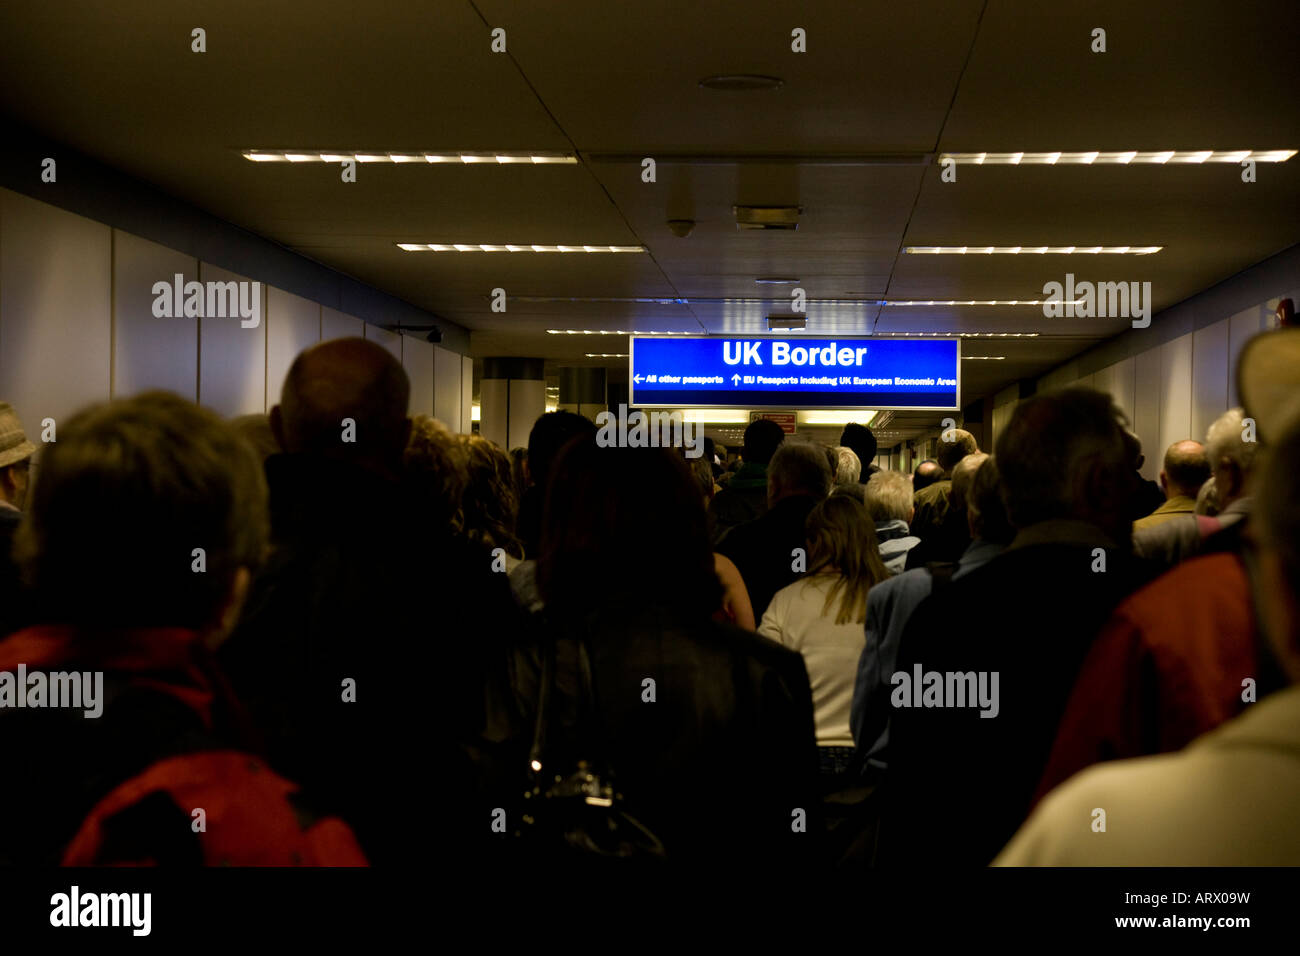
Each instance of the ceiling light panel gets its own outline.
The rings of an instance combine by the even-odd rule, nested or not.
[[[1077,152],[1007,152],[941,153],[938,159],[939,164],[951,160],[958,164],[989,165],[1090,165],[1171,164],[1238,163],[1247,160],[1272,163],[1287,161],[1296,155],[1296,150],[1244,150],[1087,151]]]
[[[1064,255],[1087,254],[1148,255],[1160,252],[1163,246],[1072,246],[907,246],[904,251],[908,254],[955,255],[1002,255],[1039,254]]]
[[[575,165],[579,162],[575,153],[532,151],[455,151],[421,152],[278,150],[246,150],[242,154],[247,160],[258,162],[326,162],[333,163],[351,161],[363,163],[432,164],[457,164],[462,165],[485,164],[508,165]]]
[[[398,247],[408,252],[526,252],[549,253],[640,253],[646,251],[644,246],[589,245],[496,244],[451,243],[395,243]]]

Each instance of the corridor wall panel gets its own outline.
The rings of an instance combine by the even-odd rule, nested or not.
[[[434,346],[426,341],[403,335],[401,337],[401,360],[410,382],[410,391],[409,414],[413,416],[418,414],[434,415],[435,399],[435,381]]]
[[[460,355],[435,345],[433,349],[434,359],[434,416],[451,430],[463,433],[461,408],[462,398],[462,364]]]
[[[1192,408],[1190,437],[1203,442],[1207,429],[1229,406],[1230,319],[1225,319],[1197,330],[1193,337],[1192,390]]]
[[[364,323],[364,338],[377,343],[388,351],[400,362],[402,354],[402,336],[397,333],[388,331],[372,324]]]
[[[200,342],[199,403],[225,417],[265,412],[266,404],[266,287],[258,283],[259,317],[257,326],[245,328],[239,316],[227,317],[208,316],[199,320]],[[201,282],[249,282],[248,278],[205,263],[200,263]]]
[[[48,417],[60,423],[86,405],[109,398],[112,348],[112,235],[109,227],[7,190],[0,190],[0,399],[13,404],[30,439],[39,444],[41,419]]]
[[[1133,428],[1142,443],[1145,461],[1141,470],[1142,476],[1153,481],[1158,474],[1164,449],[1157,449],[1160,438],[1161,404],[1161,353],[1159,348],[1140,353],[1132,358],[1135,364],[1135,388]]]
[[[336,338],[351,337],[363,337],[365,323],[360,319],[329,307],[321,306],[321,325],[320,340],[324,341]]]
[[[472,432],[473,365],[473,359],[467,355],[461,357],[462,364],[461,387],[461,424],[460,431],[466,435]]]
[[[266,330],[267,353],[265,387],[265,406],[268,411],[278,403],[285,376],[295,357],[301,352],[320,341],[321,311],[319,304],[270,286],[267,290]]]
[[[194,401],[197,397],[199,342],[198,318],[176,314],[173,288],[176,274],[182,275],[182,283],[199,280],[197,260],[155,243],[114,229],[113,267],[114,283],[112,393],[114,397],[133,395],[149,389],[165,389]],[[159,317],[154,315],[156,297],[153,286],[164,281],[168,287],[166,311],[172,314]]]
[[[1159,390],[1160,412],[1159,438],[1155,446],[1146,450],[1147,459],[1162,460],[1165,451],[1173,442],[1192,437],[1192,369],[1193,335],[1188,333],[1160,346],[1160,386]]]

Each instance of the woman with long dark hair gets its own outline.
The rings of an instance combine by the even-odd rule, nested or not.
[[[783,858],[814,850],[818,822],[815,743],[811,697],[802,658],[755,635],[714,620],[723,597],[707,535],[704,503],[681,457],[668,449],[599,447],[593,438],[579,437],[566,447],[554,467],[543,518],[537,585],[544,601],[533,657],[514,667],[523,723],[531,727],[542,682],[540,660],[553,647],[556,664],[546,750],[536,762],[560,775],[581,761],[610,769],[631,813],[661,840],[670,858]]]

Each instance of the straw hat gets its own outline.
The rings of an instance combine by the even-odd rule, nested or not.
[[[27,439],[17,414],[9,403],[0,402],[0,468],[7,467],[30,457],[36,452],[36,446]]]
[[[1246,415],[1255,419],[1259,440],[1271,443],[1279,441],[1289,428],[1300,421],[1300,327],[1284,327],[1256,335],[1245,344],[1238,361],[1238,389]]]

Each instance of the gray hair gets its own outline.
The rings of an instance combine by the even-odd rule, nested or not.
[[[789,440],[782,443],[773,455],[768,468],[769,494],[808,494],[820,500],[829,495],[831,484],[830,470],[826,455],[822,447],[806,441]]]
[[[1206,456],[1212,471],[1216,469],[1220,460],[1226,457],[1237,465],[1243,473],[1248,473],[1252,466],[1258,446],[1258,441],[1243,441],[1243,426],[1244,414],[1242,408],[1238,407],[1227,411],[1212,424],[1207,431],[1205,446]]]
[[[1136,459],[1135,444],[1124,430],[1128,423],[1110,396],[1089,388],[1075,387],[1037,394],[1017,404],[1009,422],[997,438],[996,453],[1004,500],[1012,525],[1019,529],[1044,520],[1073,517],[1099,505],[1117,506],[1116,500],[1100,501],[1082,498],[1072,479],[1088,461],[1096,462],[1115,485],[1106,492],[1113,496],[1120,492],[1119,476],[1130,472]]]
[[[872,475],[865,486],[865,503],[873,521],[899,520],[908,521],[913,507],[913,495],[908,477],[901,472],[881,471]]]

